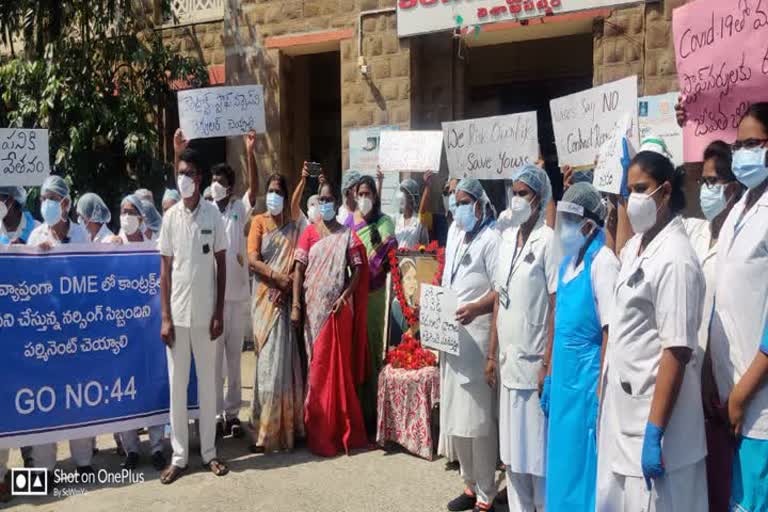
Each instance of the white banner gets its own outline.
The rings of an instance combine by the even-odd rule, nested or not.
[[[397,19],[398,36],[402,37],[454,29],[460,27],[467,27],[503,21],[517,21],[549,15],[631,4],[643,3],[643,0],[477,0],[470,1],[462,0],[398,0]]]
[[[575,167],[584,166],[593,166],[600,147],[611,137],[618,123],[627,112],[632,114],[633,127],[637,127],[637,75],[627,78],[557,99],[551,100],[550,105],[559,163],[561,167],[568,165]],[[631,142],[636,148],[638,144],[638,131],[633,129]]]
[[[356,129],[350,129],[349,134],[349,156],[350,162],[349,169],[358,171],[362,174],[376,177],[377,166],[379,165],[380,138],[382,131],[399,130],[399,126],[393,125]],[[382,212],[393,217],[399,213],[398,206],[394,200],[399,187],[400,179],[399,173],[393,172],[385,172],[380,195]]]
[[[216,87],[178,91],[179,124],[187,139],[194,139],[242,135],[253,129],[260,134],[266,132],[265,109],[262,85],[244,85],[246,86]]]
[[[0,131],[0,186],[40,186],[50,173],[49,148],[49,135],[47,129],[30,129],[4,128]]]
[[[657,137],[663,140],[669,151],[675,166],[681,166],[684,162],[683,130],[677,123],[674,107],[679,95],[678,91],[665,94],[652,96],[639,97],[638,112],[639,136],[640,141],[650,137]]]
[[[593,185],[600,191],[613,194],[621,194],[625,186],[625,164],[629,163],[630,157],[636,152],[629,142],[632,119],[628,112],[619,123],[607,141],[600,147],[597,164],[594,171]]]
[[[380,142],[379,164],[382,171],[411,172],[423,172],[430,171],[439,172],[443,141],[443,131],[382,131]]]
[[[457,178],[471,177],[490,180],[511,178],[515,170],[529,163],[535,163],[539,154],[537,123],[537,115],[535,111],[517,114],[443,123],[443,135],[450,176]]]
[[[458,324],[455,318],[458,302],[457,293],[449,289],[422,283],[419,307],[419,326],[421,341],[423,346],[459,356],[459,343]]]

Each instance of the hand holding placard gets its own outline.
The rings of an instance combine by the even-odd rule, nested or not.
[[[49,151],[49,140],[48,129],[28,129],[6,128],[0,130],[0,185],[7,186],[40,186],[45,179],[50,174]]]
[[[419,307],[420,336],[422,345],[434,349],[458,356],[459,352],[458,324],[455,319],[455,313],[457,309],[458,301],[456,293],[449,289],[431,285],[422,284]]]

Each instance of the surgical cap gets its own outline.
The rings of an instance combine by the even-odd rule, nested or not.
[[[104,224],[111,222],[111,213],[109,209],[102,199],[96,193],[87,193],[79,198],[76,208],[77,213],[84,219],[89,222]]]
[[[178,191],[174,189],[166,189],[162,199],[162,203],[169,201],[173,201],[177,202],[181,201],[181,197]]]
[[[146,200],[151,202],[154,201],[154,197],[152,192],[149,190],[145,188],[139,188],[141,189],[137,189],[134,193],[141,201]]]
[[[606,219],[607,209],[605,205],[602,201],[601,195],[593,185],[586,182],[578,182],[568,188],[563,197],[562,201],[575,204],[584,208],[585,212],[589,212],[602,222]]]
[[[672,160],[672,155],[667,146],[663,138],[653,135],[651,135],[642,140],[639,152],[645,151],[649,151],[654,152]]]
[[[4,195],[12,197],[18,204],[23,206],[25,204],[27,195],[25,190],[23,187],[9,186],[0,187],[0,195]]]
[[[358,171],[352,170],[348,170],[344,175],[342,179],[341,190],[342,194],[346,194],[349,189],[356,186],[360,182],[362,175]]]
[[[539,216],[538,221],[541,221],[546,215],[547,207],[552,198],[552,190],[550,181],[546,171],[535,165],[528,164],[517,171],[513,176],[513,182],[520,181],[529,187],[538,197],[540,201]]]
[[[401,181],[399,188],[404,192],[411,196],[413,206],[416,208],[420,194],[420,188],[418,184],[415,180],[409,178]]]
[[[156,233],[160,231],[162,224],[162,218],[152,201],[142,199],[141,201],[143,209],[143,215],[145,223],[150,230]]]
[[[55,193],[63,198],[69,197],[70,190],[65,180],[61,176],[55,175],[51,175],[46,178],[41,187],[41,195],[47,192]]]
[[[480,181],[475,178],[463,178],[458,184],[456,188],[456,192],[462,191],[468,194],[477,200],[482,199],[485,193]]]
[[[142,217],[145,217],[144,207],[140,199],[134,194],[131,194],[123,198],[121,202],[121,209],[124,205],[128,204],[132,205]]]

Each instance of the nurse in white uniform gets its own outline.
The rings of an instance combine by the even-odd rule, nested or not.
[[[426,212],[426,208],[429,200],[429,183],[432,173],[428,171],[425,175],[424,197],[421,197],[419,184],[414,180],[409,178],[401,182],[396,197],[400,212],[394,217],[395,227],[395,234],[399,248],[412,248],[429,243],[429,235],[422,219]]]
[[[610,326],[603,404],[599,426],[597,512],[651,512],[706,511],[708,506],[705,466],[706,447],[699,376],[695,354],[698,344],[697,333],[701,321],[704,280],[698,259],[691,246],[679,214],[685,205],[682,172],[677,172],[667,157],[645,150],[632,159],[628,172],[628,187],[631,193],[627,208],[630,223],[636,235],[627,242],[621,254],[621,267],[616,286],[613,319]]]
[[[448,238],[442,286],[457,292],[459,306],[455,316],[459,324],[459,356],[445,354],[441,367],[443,377],[441,391],[440,423],[458,457],[465,486],[464,492],[448,504],[449,511],[472,510],[476,511],[490,510],[497,491],[494,477],[498,453],[498,446],[494,391],[486,384],[484,373],[488,350],[493,306],[495,299],[492,280],[496,272],[498,235],[490,226],[493,219],[489,214],[488,200],[479,181],[472,178],[461,180],[456,190],[457,208]]]
[[[511,200],[506,213],[508,228],[500,245],[494,287],[497,291],[485,378],[493,389],[498,386],[499,402],[500,455],[505,466],[509,509],[521,512],[543,512],[546,445],[546,419],[540,405],[539,394],[552,342],[552,324],[557,277],[557,264],[552,250],[553,230],[545,224],[546,208],[551,198],[551,187],[546,172],[530,164],[516,174],[513,180]]]
[[[731,505],[733,510],[753,512],[768,510],[768,488],[766,482],[768,467],[768,356],[759,348],[768,319],[768,288],[766,282],[768,264],[768,103],[756,103],[751,106],[739,125],[733,156],[732,169],[736,177],[748,190],[744,197],[733,207],[721,230],[717,260],[717,273],[715,293],[715,313],[712,322],[711,340],[712,363],[722,402],[728,404],[728,412],[734,433],[739,437],[733,469]]]
[[[90,240],[95,243],[109,243],[114,237],[114,233],[109,229],[107,225],[111,220],[111,212],[104,202],[101,197],[94,193],[86,193],[78,199],[76,209],[78,216],[78,221],[81,226],[84,226],[90,237]]]

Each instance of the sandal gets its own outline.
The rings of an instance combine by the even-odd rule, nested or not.
[[[179,478],[187,471],[187,467],[180,467],[173,464],[169,466],[161,473],[160,478],[161,483],[166,485],[170,484],[174,482]]]
[[[216,476],[223,476],[229,473],[229,469],[227,465],[223,462],[215,458],[206,463],[203,463],[203,467],[209,470]]]

